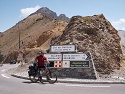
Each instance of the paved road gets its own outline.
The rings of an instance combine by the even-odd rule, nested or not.
[[[51,84],[47,83],[43,84],[37,83],[32,83],[28,80],[17,78],[11,76],[6,74],[4,74],[4,71],[16,65],[5,65],[1,67],[0,68],[0,94],[125,94],[125,85],[123,84],[76,84],[60,83]]]

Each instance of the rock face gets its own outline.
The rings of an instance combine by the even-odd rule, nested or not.
[[[125,67],[125,31],[123,30],[118,30],[118,33],[121,38],[121,42],[120,40],[121,43],[123,55],[123,63],[120,65],[123,67]]]
[[[123,30],[118,30],[118,33],[121,38],[121,43],[123,52],[125,55],[125,31]]]
[[[65,29],[62,35],[53,39],[51,42],[52,45],[59,45],[61,41],[62,42],[65,44],[74,44],[76,45],[79,52],[84,52],[88,51],[91,52],[95,65],[97,71],[101,73],[109,73],[114,69],[118,69],[120,68],[120,64],[122,60],[122,52],[120,44],[120,38],[118,34],[117,35],[117,31],[104,16],[103,14],[99,14],[101,15],[87,16],[88,17],[75,16],[71,18],[69,23]]]

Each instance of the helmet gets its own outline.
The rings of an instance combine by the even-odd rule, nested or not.
[[[46,52],[42,51],[39,51],[38,54],[44,54]]]

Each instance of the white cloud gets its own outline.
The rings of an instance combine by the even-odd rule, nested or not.
[[[120,19],[117,21],[113,21],[111,22],[114,27],[118,30],[125,30],[125,19]]]
[[[36,11],[40,8],[41,8],[38,4],[37,6],[28,8],[21,9],[20,11],[21,13],[20,17],[24,17],[23,18],[28,16],[32,13]]]

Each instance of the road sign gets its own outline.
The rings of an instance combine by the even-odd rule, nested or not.
[[[71,61],[81,61],[86,60],[87,56],[85,53],[77,53],[79,54],[75,53],[77,54],[63,54],[63,60],[68,61],[66,60]]]
[[[54,67],[57,68],[61,68],[62,66],[62,61],[55,61],[54,63]]]
[[[48,61],[50,62],[49,67],[54,67],[54,61]]]
[[[84,68],[88,67],[87,68],[91,66],[89,65],[90,63],[88,60],[88,55],[84,53],[72,53],[68,54],[70,53],[66,53],[64,54],[44,54],[48,59],[50,62],[50,67],[59,68]]]
[[[23,61],[24,58],[23,57],[24,52],[22,51],[20,51],[18,52],[17,61]]]
[[[75,45],[59,45],[57,46],[51,46],[51,52],[75,52],[76,50],[75,49]]]
[[[63,61],[62,64],[62,68],[70,68],[70,61]]]
[[[72,68],[76,67],[75,68],[77,67],[78,68],[89,68],[90,66],[90,65],[89,61],[71,61],[70,63],[70,67]]]
[[[62,60],[62,54],[44,54],[48,59],[49,61],[53,61]]]

